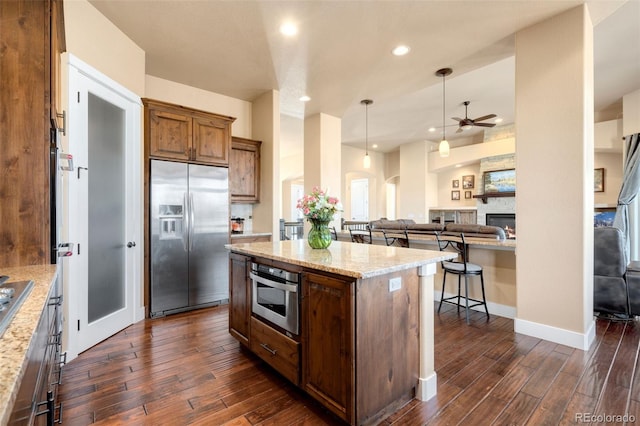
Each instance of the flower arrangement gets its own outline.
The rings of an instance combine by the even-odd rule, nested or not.
[[[332,220],[335,213],[342,210],[342,205],[338,199],[338,198],[327,195],[326,191],[317,186],[313,188],[311,193],[299,199],[296,206],[309,221],[321,221],[328,222]]]

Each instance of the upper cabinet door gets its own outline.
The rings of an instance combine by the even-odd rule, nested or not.
[[[145,151],[150,158],[158,158],[221,166],[228,166],[231,140],[231,125],[235,118],[150,99],[142,99],[145,106]]]
[[[230,124],[228,120],[213,118],[193,117],[193,124],[194,131],[193,140],[193,160],[200,163],[205,163],[225,166],[229,164]]]
[[[235,203],[256,203],[260,201],[260,150],[261,142],[237,137],[233,137],[229,165],[229,172],[231,201]]]
[[[192,119],[190,116],[173,112],[154,109],[150,109],[149,112],[148,134],[149,138],[149,154],[152,156],[170,159],[187,160],[191,159]]]

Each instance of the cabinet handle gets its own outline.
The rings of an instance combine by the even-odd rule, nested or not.
[[[272,349],[268,347],[268,345],[264,343],[261,343],[260,346],[263,347],[263,348],[274,356],[276,355],[277,351],[277,350]]]

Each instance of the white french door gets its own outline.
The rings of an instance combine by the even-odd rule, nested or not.
[[[73,254],[69,259],[67,291],[68,309],[68,352],[71,358],[135,322],[141,284],[142,218],[140,197],[142,184],[140,168],[140,101],[138,97],[69,54],[69,130],[68,151],[73,157],[75,170],[69,173],[69,204],[68,237],[75,245]]]

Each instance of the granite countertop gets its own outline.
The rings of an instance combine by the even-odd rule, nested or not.
[[[16,313],[0,339],[0,399],[0,424],[7,424],[26,368],[25,362],[28,349],[44,308],[47,304],[50,287],[56,276],[56,265],[38,265],[34,266],[0,268],[2,274],[10,276],[9,282],[33,280],[35,285]]]
[[[309,268],[355,278],[368,278],[393,272],[408,269],[457,257],[456,253],[428,250],[374,245],[335,241],[326,249],[311,249],[305,239],[297,240],[232,244],[227,246],[230,251],[242,254],[276,260]]]

